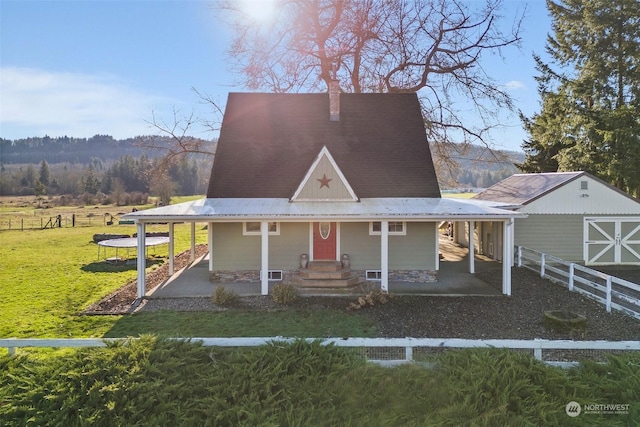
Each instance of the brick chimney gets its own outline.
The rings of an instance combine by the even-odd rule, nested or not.
[[[330,121],[339,121],[340,117],[340,89],[338,80],[332,79],[329,84],[329,91],[330,113]]]

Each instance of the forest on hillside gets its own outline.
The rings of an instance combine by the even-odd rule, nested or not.
[[[189,195],[206,193],[213,157],[202,154],[190,154],[178,157],[169,164],[163,161],[164,147],[170,147],[173,143],[169,137],[151,136],[117,140],[107,135],[96,135],[90,138],[51,137],[30,138],[15,140],[0,139],[0,196],[22,195],[82,197],[84,203],[110,203],[119,204],[138,203],[150,195],[158,196],[167,201],[174,195]],[[438,168],[439,180],[443,190],[458,188],[472,189],[485,188],[517,172],[514,163],[523,162],[524,154],[515,152],[494,153],[482,147],[472,146],[453,159],[459,164],[456,169]],[[215,150],[216,141],[207,141],[211,152]]]
[[[213,159],[209,156],[189,154],[175,158],[171,163],[162,157],[168,153],[162,148],[171,146],[172,142],[169,137],[149,136],[117,140],[107,135],[97,135],[91,138],[51,137],[30,138],[15,140],[0,139],[0,196],[24,195],[49,196],[68,196],[82,199],[81,203],[125,204],[142,203],[151,195],[159,197],[167,203],[172,195],[205,194]],[[206,141],[214,150],[215,141]]]

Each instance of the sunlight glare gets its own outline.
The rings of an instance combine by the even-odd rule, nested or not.
[[[264,22],[268,21],[273,17],[275,10],[275,4],[276,0],[240,0],[240,10],[248,16],[251,20],[258,22]]]

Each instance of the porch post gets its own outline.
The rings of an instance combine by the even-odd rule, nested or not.
[[[268,238],[269,225],[268,221],[261,221],[261,295],[269,295],[268,278],[268,269],[269,265],[268,260],[268,255],[269,249],[268,242],[269,236]]]
[[[173,275],[175,271],[174,264],[174,224],[173,222],[169,222],[169,245],[168,250],[169,254],[169,276]]]
[[[475,247],[474,249],[475,243],[475,221],[471,220],[469,222],[469,273],[474,274],[475,272]]]
[[[137,298],[143,298],[146,290],[145,281],[146,258],[145,247],[145,223],[138,221],[137,226],[137,257],[136,261],[137,265]]]
[[[503,278],[502,276],[503,285],[502,290],[504,295],[511,296],[511,255],[512,251],[509,246],[511,241],[510,235],[512,230],[512,219],[508,219],[503,222],[503,257],[502,261],[503,267]]]
[[[381,288],[382,292],[388,293],[388,285],[389,287],[388,278],[389,274],[388,261],[388,244],[389,228],[389,224],[388,220],[382,220],[381,223]]]
[[[207,227],[208,237],[208,244],[209,266],[209,272],[212,273],[214,268],[213,259],[213,223],[209,222]]]
[[[190,256],[190,262],[193,262],[195,259],[195,222],[191,222],[191,237]]]
[[[440,238],[439,227],[438,222],[434,222],[435,232],[435,261],[436,270],[437,272],[440,268],[440,246],[439,242]],[[452,228],[453,230],[453,225]]]

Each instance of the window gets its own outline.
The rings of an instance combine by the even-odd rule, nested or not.
[[[281,270],[269,270],[268,273],[268,280],[273,281],[282,281],[283,279],[283,271]]]
[[[389,235],[406,235],[406,223],[401,221],[389,221],[388,226]],[[381,235],[381,222],[370,222],[369,235]]]
[[[376,281],[380,281],[382,277],[382,275],[381,270],[366,270],[366,280]]]
[[[580,189],[583,190],[588,190],[588,181],[585,180],[580,182]]]
[[[243,222],[243,235],[261,235],[260,224],[262,223],[255,221],[257,222]],[[280,233],[279,226],[279,222],[269,222],[269,235],[279,235]]]

